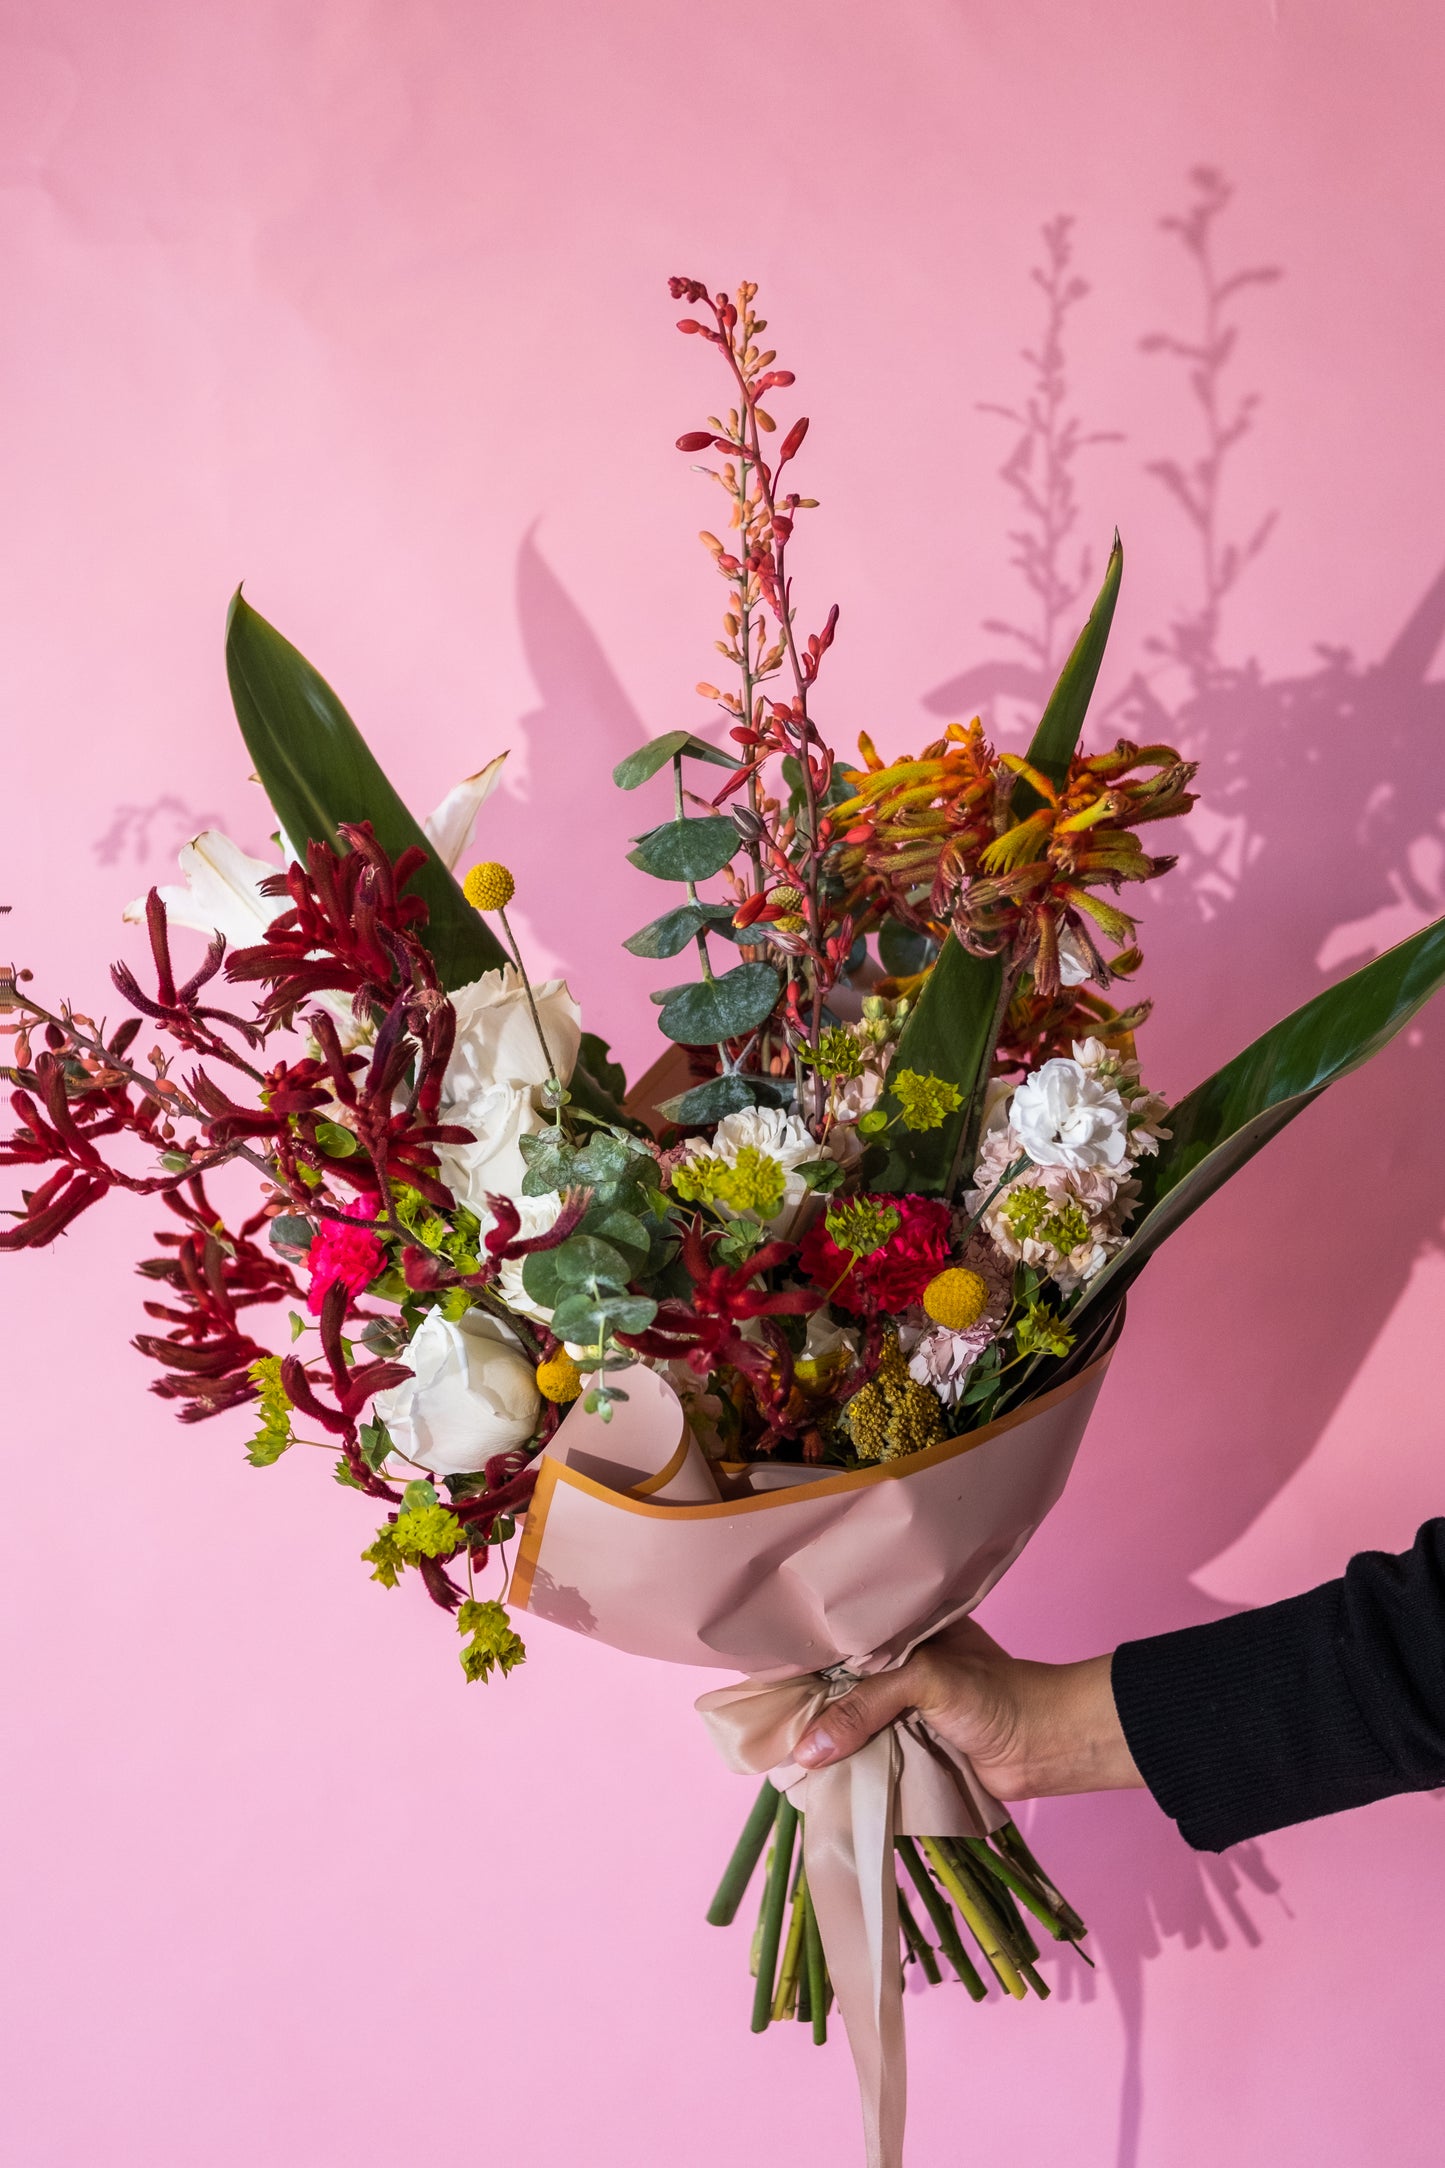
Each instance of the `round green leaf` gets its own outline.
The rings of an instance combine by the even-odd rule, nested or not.
[[[741,847],[741,835],[731,820],[720,815],[670,822],[655,828],[636,840],[636,846],[628,855],[628,862],[660,879],[702,881],[719,873]]]
[[[647,780],[678,754],[699,759],[728,768],[739,767],[740,762],[720,748],[708,743],[685,730],[674,730],[652,740],[617,764],[613,771],[613,781],[620,789],[631,790]]]
[[[757,962],[743,964],[714,980],[698,982],[678,991],[663,1007],[658,1021],[665,1036],[681,1044],[714,1044],[741,1037],[761,1024],[771,1013],[782,989],[779,974],[769,963]]]

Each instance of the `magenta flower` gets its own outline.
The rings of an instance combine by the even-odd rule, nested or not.
[[[360,1194],[347,1209],[347,1220],[366,1224],[350,1225],[334,1220],[325,1220],[311,1246],[307,1260],[311,1275],[306,1307],[312,1315],[320,1315],[327,1290],[338,1281],[346,1286],[349,1304],[379,1273],[384,1257],[383,1245],[370,1229],[381,1200],[375,1195]]]

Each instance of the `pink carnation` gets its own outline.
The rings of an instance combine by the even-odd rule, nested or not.
[[[929,1282],[950,1262],[951,1210],[945,1201],[903,1193],[871,1200],[894,1208],[900,1215],[900,1224],[882,1247],[848,1268],[848,1254],[834,1243],[822,1215],[812,1223],[800,1246],[799,1264],[813,1283],[829,1291],[832,1304],[852,1311],[896,1313],[917,1303]]]
[[[347,1209],[348,1221],[369,1223],[353,1226],[329,1219],[323,1222],[310,1248],[307,1260],[311,1276],[306,1306],[312,1315],[319,1315],[328,1289],[338,1281],[346,1286],[349,1301],[361,1293],[380,1270],[384,1257],[383,1245],[370,1229],[380,1202],[377,1196],[362,1194]]]

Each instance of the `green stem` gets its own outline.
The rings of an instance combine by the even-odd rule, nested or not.
[[[976,1838],[957,1840],[968,1847],[969,1852],[1035,1916],[1055,1940],[1070,1939],[1062,1921],[1033,1889],[1022,1875],[996,1853],[985,1840]]]
[[[1030,1850],[1016,1825],[1010,1821],[993,1833],[993,1844],[1007,1854],[1018,1868],[1033,1881],[1036,1887],[1057,1914],[1070,1938],[1081,1938],[1088,1932],[1084,1920],[1066,1900]]]
[[[774,1846],[763,1899],[759,1955],[751,2027],[756,2033],[766,2029],[771,2019],[783,1918],[787,1903],[791,1863],[798,1813],[785,1793],[779,1794],[774,1821]]]
[[[986,1997],[987,1988],[964,1948],[951,1910],[923,1863],[911,1837],[900,1836],[895,1839],[896,1850],[927,1911],[942,1951],[973,1999],[978,2002]]]
[[[933,1948],[921,1931],[901,1890],[898,1897],[900,1923],[910,1951],[918,1962],[930,1984],[941,1984],[942,1977]]]
[[[684,794],[682,774],[682,754],[673,757],[675,821],[678,825],[684,824]],[[704,980],[711,984],[714,979],[705,927],[699,927],[695,937]],[[698,899],[695,881],[687,878],[685,885],[689,902],[696,904]]]
[[[706,1915],[709,1924],[724,1926],[732,1923],[758,1863],[775,1819],[778,1793],[766,1779],[752,1808]]]
[[[555,1096],[554,1119],[559,1128],[561,1121],[561,1080],[541,1023],[530,980],[518,944],[508,921],[505,908],[499,908],[498,915],[522,981],[533,1025],[548,1068],[548,1082]]]
[[[827,2039],[828,1977],[820,1930],[812,1900],[805,1883],[806,1905],[804,1924],[804,1946],[810,2010],[814,2044],[825,2044]]]

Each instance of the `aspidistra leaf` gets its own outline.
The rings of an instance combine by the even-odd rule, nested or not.
[[[299,850],[312,840],[337,845],[339,824],[369,820],[380,842],[394,857],[413,844],[428,852],[428,861],[413,878],[410,890],[427,902],[429,919],[423,936],[447,990],[465,985],[508,961],[500,942],[466,898],[388,779],[334,691],[297,650],[246,603],[239,590],[229,606],[226,640],[227,673],[240,729],[262,785],[286,835]]]
[[[1069,1323],[1114,1303],[1163,1241],[1326,1088],[1372,1058],[1445,983],[1445,922],[1442,918],[1322,993],[1282,1020],[1184,1098],[1164,1119],[1171,1133],[1156,1157],[1141,1162],[1142,1193],[1129,1240],[1092,1283]]]
[[[1121,542],[1116,532],[1101,588],[1085,625],[1065,663],[1030,743],[1027,760],[1057,787],[1061,788],[1076,750],[1086,713],[1096,684],[1112,622],[1122,576],[1123,555]],[[1013,810],[1022,819],[1043,803],[1036,791],[1022,778],[1013,792]]]
[[[961,1106],[937,1129],[912,1132],[897,1119],[900,1109],[892,1094],[885,1092],[880,1107],[893,1118],[877,1173],[869,1172],[870,1187],[890,1193],[940,1194],[948,1190],[968,1116],[992,1055],[1002,980],[1002,960],[971,955],[949,934],[907,1020],[890,1070],[906,1070],[939,1078],[957,1088]]]

